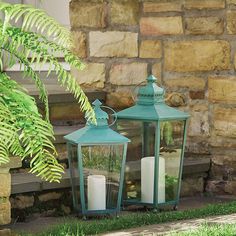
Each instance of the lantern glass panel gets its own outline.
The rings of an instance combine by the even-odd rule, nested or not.
[[[74,208],[77,209],[81,208],[80,207],[80,201],[77,200],[80,198],[79,192],[80,194],[79,187],[80,186],[79,179],[78,162],[78,146],[73,144],[68,143],[69,161],[69,167],[70,172],[72,189],[73,199]]]
[[[116,144],[118,145],[101,145],[83,146],[81,147],[82,155],[83,174],[84,182],[84,190],[85,208],[92,211],[101,210],[113,209],[117,208],[118,195],[120,182],[120,175],[122,164],[124,145]]]
[[[145,166],[143,170],[142,159],[146,157],[151,157],[149,161],[153,162],[155,154],[155,136],[156,122],[131,121],[129,120],[119,120],[117,128],[120,133],[125,136],[129,138],[131,142],[128,146],[125,174],[125,178],[123,195],[123,199],[127,201],[132,203],[133,201],[138,202],[148,202],[153,201],[153,191],[154,187],[153,176],[152,181],[153,184],[149,184],[148,186],[144,184],[145,178]],[[152,200],[147,201],[144,195],[142,194],[146,191],[146,187],[151,188],[152,193],[148,193],[150,194]],[[146,178],[152,178],[149,174]],[[149,162],[146,164],[149,165]]]
[[[173,201],[177,200],[178,196],[178,188],[180,180],[181,162],[181,158],[183,145],[184,131],[184,121],[160,121],[161,135],[160,149],[159,168],[159,192],[163,192],[158,202],[166,202]]]

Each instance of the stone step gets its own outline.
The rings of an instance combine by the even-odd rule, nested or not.
[[[31,192],[36,192],[40,191],[58,189],[68,188],[72,185],[70,185],[69,170],[67,169],[63,175],[61,182],[62,183],[51,183],[44,181],[32,174],[28,173],[13,173],[12,175],[11,194],[17,194]],[[186,158],[184,161],[183,174],[184,177],[189,174],[199,174],[208,172],[210,167],[210,160],[209,158],[196,160],[191,160],[190,158]]]

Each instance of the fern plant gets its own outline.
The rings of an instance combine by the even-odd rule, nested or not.
[[[63,169],[56,159],[56,150],[52,142],[54,135],[52,126],[49,120],[48,98],[46,89],[38,74],[31,66],[36,63],[39,69],[45,63],[49,63],[48,76],[53,72],[57,74],[58,82],[74,95],[80,104],[81,110],[86,113],[88,119],[94,122],[94,117],[93,110],[86,96],[78,84],[75,78],[67,71],[63,67],[55,55],[59,53],[62,53],[66,62],[72,66],[80,70],[84,67],[80,60],[71,51],[72,42],[70,32],[58,24],[54,19],[50,17],[42,10],[36,9],[29,5],[19,4],[10,4],[0,1],[0,11],[4,18],[0,22],[0,45],[1,49],[0,64],[0,165],[8,162],[11,155],[19,156],[23,159],[28,157],[30,161],[31,172],[50,182],[54,181],[59,182]],[[23,75],[29,77],[33,80],[39,91],[39,98],[44,102],[45,108],[45,118],[40,114],[37,108],[34,98],[28,95],[26,90],[9,77],[5,69],[19,62]],[[21,27],[15,27],[17,21],[22,18],[23,22]]]

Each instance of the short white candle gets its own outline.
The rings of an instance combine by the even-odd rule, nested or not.
[[[88,210],[105,210],[106,208],[106,181],[105,176],[101,175],[89,175],[88,178]]]
[[[153,157],[145,157],[141,159],[141,201],[145,203],[153,203],[154,187],[154,177],[155,157],[151,156]],[[158,203],[162,203],[165,202],[165,160],[163,157],[159,157],[159,166],[158,187]]]

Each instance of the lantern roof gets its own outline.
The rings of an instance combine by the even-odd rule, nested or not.
[[[139,88],[137,97],[137,101],[135,105],[129,108],[123,110],[117,113],[117,118],[120,119],[144,120],[150,121],[165,120],[174,120],[178,119],[183,120],[188,118],[189,114],[185,112],[178,110],[167,105],[164,100],[165,90],[157,85],[156,82],[157,79],[151,74],[147,79],[147,84]]]
[[[71,142],[78,144],[86,145],[87,144],[106,144],[125,143],[130,142],[130,140],[111,129],[109,125],[108,124],[108,114],[103,110],[101,108],[102,103],[98,100],[95,100],[93,103],[96,122],[96,124],[94,124],[88,121],[86,124],[86,126],[63,137],[68,141]]]

